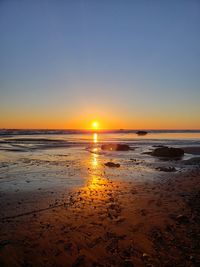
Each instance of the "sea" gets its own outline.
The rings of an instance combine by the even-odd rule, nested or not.
[[[197,167],[187,163],[192,159],[200,157],[200,130],[148,130],[146,135],[141,136],[137,134],[137,130],[100,130],[96,131],[76,130],[36,130],[0,129],[0,196],[3,213],[0,212],[0,216],[4,217],[23,210],[29,211],[30,207],[30,203],[42,206],[41,202],[43,197],[44,209],[47,202],[51,206],[51,201],[55,200],[60,193],[65,194],[72,190],[77,190],[82,187],[95,187],[98,189],[99,180],[104,179],[123,181],[134,183],[143,183],[156,181],[167,179],[171,173],[162,171],[163,168],[171,168],[173,175],[190,171]],[[164,146],[187,148],[191,148],[180,160],[165,160],[154,157],[148,153],[157,147]],[[130,145],[130,151],[105,151],[101,149],[101,145],[106,143],[121,143]],[[108,162],[118,163],[117,168],[111,168],[105,164]],[[4,204],[10,205],[5,209]],[[193,148],[197,148],[193,154]],[[23,205],[18,205],[18,203],[23,203]],[[15,209],[9,208],[15,206]]]

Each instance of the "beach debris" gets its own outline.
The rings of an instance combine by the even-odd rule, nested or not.
[[[157,148],[149,154],[151,154],[153,156],[160,157],[177,158],[182,157],[184,154],[184,150],[180,148],[166,147],[161,147]]]
[[[146,131],[137,131],[136,134],[139,135],[145,135],[149,133]]]
[[[129,145],[125,144],[116,144],[112,143],[114,144],[105,144],[101,145],[101,149],[103,150],[114,151],[126,151],[130,150],[130,149]]]
[[[174,167],[169,167],[171,166],[167,167],[157,167],[156,170],[164,172],[175,172],[176,170],[176,168]]]
[[[105,166],[110,167],[120,167],[120,164],[118,163],[111,162],[107,162],[106,164],[105,162]]]

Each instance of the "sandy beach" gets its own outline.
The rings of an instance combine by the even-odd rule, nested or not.
[[[93,144],[92,148],[84,145],[84,148],[69,148],[64,153],[62,149],[41,151],[40,160],[36,158],[36,152],[32,152],[32,156],[26,153],[27,157],[21,152],[19,159],[12,162],[7,167],[5,159],[1,166],[1,184],[4,188],[0,195],[1,204],[0,233],[0,266],[42,266],[48,267],[70,266],[74,267],[83,266],[122,266],[126,267],[135,266],[169,266],[200,266],[200,227],[199,223],[200,215],[200,160],[197,152],[200,148],[188,146],[188,152],[194,152],[194,156],[187,157],[180,160],[163,161],[141,153],[140,147],[129,152],[114,152],[102,153],[97,144]],[[70,174],[75,181],[76,186],[69,187],[63,177]],[[104,165],[110,160],[116,163],[120,163],[120,167],[116,168]],[[81,183],[77,177],[86,177]],[[166,169],[174,167],[175,171]],[[145,158],[137,157],[137,153]],[[55,180],[51,180],[50,173]],[[39,174],[41,180],[37,180]]]
[[[36,210],[28,214],[23,214],[1,220],[1,266],[198,266],[200,259],[199,233],[200,177],[200,171],[198,170],[182,175],[172,175],[163,181],[139,184],[120,182],[113,182],[108,179],[100,177],[87,186],[68,195],[63,194],[46,210]]]

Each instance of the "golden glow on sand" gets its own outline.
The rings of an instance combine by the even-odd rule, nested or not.
[[[98,166],[98,155],[94,153],[92,155],[93,159],[92,157],[92,165],[94,168]]]

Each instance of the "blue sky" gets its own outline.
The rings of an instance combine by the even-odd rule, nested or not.
[[[115,0],[101,1],[58,1],[23,1],[0,1],[0,127],[59,128],[85,128],[91,119],[99,120],[104,128],[200,128],[200,1],[195,0],[187,1],[146,1],[119,1]]]

